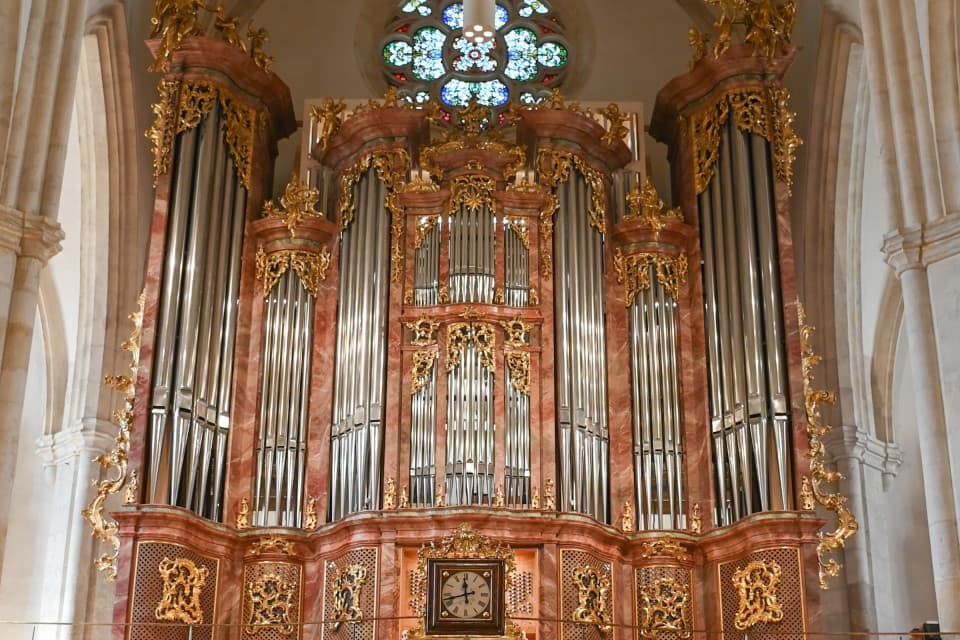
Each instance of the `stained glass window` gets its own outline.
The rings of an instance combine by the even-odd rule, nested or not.
[[[569,51],[562,24],[554,12],[549,0],[497,0],[495,21],[496,33],[493,41],[477,44],[463,37],[463,0],[398,0],[398,10],[388,28],[382,52],[387,79],[412,101],[419,103],[434,99],[447,108],[465,106],[471,99],[495,109],[504,106],[512,96],[525,103],[536,103],[562,82],[569,63]]]

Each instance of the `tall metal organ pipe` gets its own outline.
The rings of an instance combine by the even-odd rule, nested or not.
[[[732,117],[722,127],[716,172],[707,188],[699,197],[709,391],[718,508],[715,517],[717,524],[726,525],[756,511],[789,508],[788,478],[790,457],[788,398],[775,217],[770,155],[767,142],[763,138],[740,130]]]
[[[198,127],[182,133],[176,140],[166,250],[157,326],[148,446],[147,500],[182,506],[210,519],[221,518],[229,426],[240,264],[246,205],[246,189],[236,176],[236,166],[223,136],[224,116],[219,102],[203,116]]]
[[[432,506],[434,502],[434,484],[436,471],[435,452],[437,372],[435,361],[425,385],[413,395],[411,408],[412,414],[410,440],[410,491],[409,500],[411,505],[420,506]]]
[[[386,187],[378,177],[375,169],[369,169],[352,190],[356,211],[354,220],[341,234],[339,299],[333,419],[331,434],[330,517],[335,521],[351,513],[379,508],[380,501],[385,407],[387,324],[390,269],[390,215],[385,206]]]
[[[430,218],[420,221],[421,225],[430,225],[430,229],[426,233],[416,250],[415,257],[414,284],[414,305],[419,306],[427,306],[439,304],[439,262],[441,227],[442,221],[439,216],[435,218]]]
[[[573,171],[569,180],[558,187],[559,209],[556,215],[554,239],[555,287],[556,384],[559,429],[558,460],[560,483],[559,509],[587,514],[603,522],[609,522],[609,434],[606,405],[606,364],[604,310],[604,237],[590,225],[589,210],[592,190],[579,172]]]
[[[509,365],[504,367],[507,374],[505,384],[505,438],[504,471],[505,484],[504,491],[506,505],[512,507],[521,507],[529,504],[531,487],[530,420],[530,395],[518,389],[514,374]]]
[[[505,288],[504,303],[509,306],[518,307],[527,306],[529,301],[529,252],[527,231],[523,220],[508,220],[505,224],[505,245],[504,249],[505,273]]]

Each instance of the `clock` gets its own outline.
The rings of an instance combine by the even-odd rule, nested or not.
[[[503,559],[432,559],[427,561],[427,612],[424,631],[426,635],[467,635],[492,636],[503,635],[505,623],[504,591],[505,583]]]

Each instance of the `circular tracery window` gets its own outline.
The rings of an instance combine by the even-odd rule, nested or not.
[[[538,102],[562,82],[568,65],[569,49],[563,34],[563,27],[546,0],[499,0],[496,6],[495,24],[497,31],[493,42],[476,44],[463,37],[463,2],[455,0],[401,0],[385,39],[382,54],[388,81],[410,99],[419,103],[433,99],[448,107],[466,106],[473,97],[479,104],[496,109],[502,107],[513,97],[527,103]]]

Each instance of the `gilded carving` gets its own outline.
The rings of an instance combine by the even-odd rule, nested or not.
[[[259,556],[263,553],[277,552],[290,556],[295,555],[294,547],[292,542],[276,535],[270,535],[262,538],[251,544],[250,550],[252,555]]]
[[[540,302],[538,291],[536,287],[529,287],[529,306],[539,306]]]
[[[452,323],[447,330],[447,371],[451,371],[460,365],[463,352],[467,345],[472,343],[477,351],[480,364],[490,371],[495,371],[494,352],[496,339],[493,326],[485,323]]]
[[[530,505],[532,509],[537,510],[541,509],[541,500],[539,487],[534,487]]]
[[[505,496],[502,483],[501,485],[497,485],[495,492],[493,506],[496,508],[505,508]]]
[[[124,497],[123,501],[125,505],[136,505],[138,502],[138,498],[139,484],[137,471],[133,471],[130,475],[129,481],[124,491]]]
[[[268,573],[246,584],[247,615],[244,632],[249,635],[255,635],[262,631],[272,630],[284,636],[292,636],[296,628],[291,619],[291,614],[296,606],[296,585],[286,580],[276,573]]]
[[[299,180],[295,174],[285,188],[284,194],[280,197],[280,206],[279,210],[271,199],[264,204],[262,211],[263,218],[279,218],[284,220],[292,238],[296,238],[296,228],[306,219],[312,217],[323,217],[323,213],[316,210],[315,206],[320,196],[319,191],[305,182]]]
[[[470,213],[477,213],[484,207],[492,209],[494,205],[492,194],[496,187],[496,181],[488,176],[473,174],[454,178],[449,208],[451,214],[458,213],[462,209]]]
[[[859,528],[859,523],[847,506],[847,498],[839,493],[829,493],[823,485],[836,483],[842,477],[838,472],[828,470],[824,463],[826,453],[823,439],[832,430],[832,426],[823,423],[820,407],[822,403],[833,404],[837,400],[834,393],[814,388],[813,370],[823,359],[814,352],[810,340],[815,328],[806,323],[806,316],[802,305],[797,302],[804,397],[809,443],[811,476],[810,485],[815,502],[836,515],[837,523],[832,532],[821,532],[817,550],[819,566],[819,581],[821,589],[827,589],[827,577],[838,577],[842,566],[836,559],[827,556],[844,548],[846,540],[855,535]]]
[[[414,354],[411,372],[411,395],[415,395],[425,388],[430,381],[436,358],[436,354],[432,351],[417,351]]]
[[[591,205],[589,211],[592,226],[600,233],[606,233],[607,192],[603,173],[588,164],[579,156],[570,152],[550,149],[541,149],[538,156],[538,171],[542,182],[554,189],[569,179],[572,165],[580,172],[591,189]]]
[[[314,105],[311,109],[311,117],[318,126],[318,131],[319,145],[321,150],[326,150],[332,137],[339,129],[342,124],[344,111],[346,110],[346,105],[343,100],[335,100],[326,97],[320,105]]]
[[[311,496],[308,500],[306,506],[305,511],[303,528],[308,531],[312,531],[317,529],[319,522],[319,518],[317,510],[317,500],[315,496]]]
[[[260,244],[256,257],[256,276],[257,280],[263,281],[263,298],[267,297],[285,273],[291,269],[296,273],[305,289],[315,297],[319,295],[320,283],[326,279],[332,256],[326,246],[321,247],[320,252],[305,251],[283,250],[267,254]]]
[[[691,516],[690,514],[689,531],[695,535],[700,535],[702,532],[702,511],[699,503],[695,503],[693,506]]]
[[[736,25],[743,25],[743,41],[751,45],[755,56],[762,55],[769,58],[788,53],[796,20],[797,9],[796,0],[787,0],[783,3],[776,0],[706,0],[707,4],[720,8],[718,20],[713,24],[718,36],[713,51],[714,58],[719,58],[729,49],[732,43],[733,30]],[[704,57],[710,36],[691,29],[690,45],[698,48],[694,58],[694,64]]]
[[[698,194],[706,189],[715,172],[719,149],[721,129],[728,116],[732,115],[734,123],[742,130],[764,137],[770,144],[775,174],[778,180],[784,184],[790,193],[793,182],[793,165],[797,150],[803,142],[792,128],[795,114],[788,109],[789,91],[780,87],[734,89],[719,96],[713,104],[690,118],[690,129],[693,148],[696,190]]]
[[[530,331],[530,325],[522,320],[519,315],[508,321],[501,321],[500,324],[503,327],[505,335],[505,344],[512,347],[521,347],[529,344],[528,338]]]
[[[180,92],[177,107],[176,133],[182,133],[197,127],[205,116],[211,111],[218,101],[219,93],[218,86],[208,81],[194,81],[184,83]]]
[[[400,283],[402,280],[405,255],[404,248],[404,237],[405,223],[402,212],[402,207],[399,203],[397,192],[391,192],[387,198],[387,206],[393,214],[391,228],[391,283]]]
[[[688,32],[688,42],[690,46],[694,47],[694,51],[689,66],[691,70],[707,55],[707,48],[710,39],[709,35],[702,33],[698,29],[691,27]]]
[[[635,527],[635,519],[634,508],[631,500],[627,499],[624,503],[621,515],[621,530],[625,533],[630,533],[634,531]]]
[[[614,262],[618,283],[623,284],[625,289],[624,298],[625,306],[630,306],[635,303],[637,294],[651,288],[651,267],[655,267],[654,271],[661,286],[665,288],[675,300],[679,299],[680,287],[686,284],[688,265],[686,254],[682,252],[675,256],[646,253],[625,255],[619,247],[614,254]]]
[[[505,293],[503,287],[497,287],[494,294],[493,299],[493,305],[503,305],[505,302]]]
[[[443,508],[446,506],[445,499],[445,485],[442,483],[438,483],[435,494],[435,506],[439,508]]]
[[[545,482],[543,500],[543,507],[545,511],[556,511],[556,506],[555,485],[553,479],[548,478]]]
[[[237,530],[244,530],[250,528],[250,522],[249,518],[250,514],[250,509],[248,497],[242,497],[239,503],[239,505],[235,520],[235,526]]]
[[[191,560],[184,558],[163,558],[158,567],[162,582],[162,595],[155,611],[155,618],[159,621],[177,622],[190,625],[203,623],[203,612],[200,600],[208,575],[208,568],[199,567]]]
[[[340,177],[340,193],[338,205],[338,214],[340,227],[343,231],[349,226],[354,217],[356,204],[353,198],[353,189],[363,175],[372,166],[376,169],[377,175],[390,191],[398,190],[402,187],[404,179],[409,170],[410,160],[409,155],[406,150],[397,148],[373,152],[363,156],[351,166],[343,171]]]
[[[158,85],[158,100],[151,107],[155,117],[154,122],[144,135],[151,141],[153,156],[153,168],[154,188],[158,184],[160,176],[168,172],[171,166],[173,146],[177,123],[176,111],[179,98],[178,96],[180,81],[173,79],[162,79]]]
[[[574,569],[574,581],[578,591],[578,607],[574,610],[572,617],[574,621],[594,626],[603,634],[610,633],[613,628],[611,616],[607,610],[607,606],[611,585],[609,576],[606,572],[602,573],[592,566],[585,566]]]
[[[249,41],[249,52],[251,57],[256,65],[265,72],[269,72],[274,59],[273,57],[266,54],[264,46],[269,40],[269,36],[265,28],[255,29],[252,20],[248,26],[247,36]]]
[[[816,507],[816,499],[813,493],[812,486],[809,477],[805,476],[802,479],[800,496],[801,498],[801,508],[805,511],[814,511]]]
[[[421,317],[418,321],[405,323],[407,328],[412,332],[411,344],[418,346],[426,346],[436,344],[435,334],[441,323],[426,317]]]
[[[150,71],[157,72],[165,70],[168,66],[174,52],[180,48],[183,39],[201,33],[201,29],[198,23],[198,10],[203,6],[201,0],[157,0],[155,6],[153,15],[150,20],[152,27],[150,38],[160,38],[160,46],[156,60],[150,67]]]
[[[651,584],[643,585],[639,590],[639,624],[641,637],[645,639],[657,638],[661,632],[671,632],[682,638],[690,638],[692,634],[689,624],[691,599],[689,586],[670,578],[661,578]]]
[[[450,300],[449,285],[441,284],[438,291],[438,303],[442,305],[449,304]]]
[[[552,275],[553,270],[552,255],[552,238],[554,226],[553,221],[553,217],[555,213],[559,208],[559,198],[551,193],[547,204],[540,214],[540,250],[541,274],[545,279],[549,279]]]
[[[511,383],[515,390],[520,393],[529,396],[530,394],[530,362],[531,358],[530,353],[518,351],[507,351],[505,354],[506,363],[509,370]]]
[[[690,559],[690,554],[682,544],[670,537],[649,541],[641,542],[641,557],[645,559],[653,557],[671,557],[683,561]]]
[[[432,193],[439,192],[440,186],[427,177],[426,178],[420,174],[416,174],[413,180],[405,184],[403,188],[403,192],[410,193]]]
[[[679,208],[670,209],[665,211],[665,206],[649,176],[647,176],[642,187],[635,187],[626,197],[628,207],[623,219],[628,220],[638,219],[655,231],[660,232],[669,221],[683,222],[683,217]]]
[[[97,570],[106,573],[106,581],[113,582],[117,578],[117,562],[120,550],[119,525],[106,514],[105,504],[107,499],[123,490],[128,480],[127,473],[131,429],[134,418],[134,393],[139,364],[140,343],[145,299],[145,294],[141,293],[138,299],[138,310],[128,316],[134,326],[130,337],[122,343],[122,349],[130,354],[130,366],[128,375],[107,376],[104,381],[106,385],[124,394],[124,406],[114,412],[113,417],[118,426],[113,448],[109,453],[98,456],[95,460],[104,470],[105,479],[95,483],[96,494],[81,514],[84,519],[91,527],[95,539],[110,546],[112,550],[101,555],[95,562]]]
[[[628,115],[620,110],[619,105],[611,103],[599,113],[608,121],[608,129],[601,139],[604,145],[611,147],[624,138],[629,131],[625,125]]]
[[[420,249],[428,235],[440,224],[440,215],[431,215],[429,216],[422,216],[418,219],[417,223],[415,241],[415,248]]]
[[[405,509],[409,507],[409,495],[408,490],[406,485],[404,485],[401,490],[399,501],[398,508]]]
[[[333,581],[333,622],[331,626],[334,631],[338,630],[343,623],[357,624],[363,620],[363,613],[360,607],[361,590],[365,582],[367,574],[367,568],[361,564],[354,564],[345,567],[339,571]]]
[[[383,501],[383,506],[384,510],[391,510],[395,508],[396,504],[396,485],[395,480],[391,477],[386,480]]]
[[[507,217],[504,221],[506,226],[509,227],[520,241],[525,249],[529,249],[529,231],[526,222],[523,218],[515,217]]]
[[[733,583],[737,590],[739,598],[738,610],[734,620],[735,627],[740,631],[744,631],[760,623],[777,623],[783,620],[783,609],[777,598],[777,590],[781,575],[781,569],[777,562],[766,560],[752,562],[736,571],[732,578]]]
[[[242,104],[231,93],[221,89],[220,96],[224,120],[225,139],[235,164],[236,173],[248,191],[251,187],[252,165],[256,134],[258,127],[265,126],[265,114]]]

